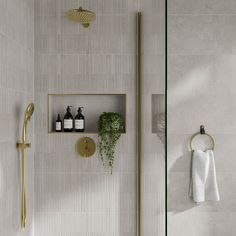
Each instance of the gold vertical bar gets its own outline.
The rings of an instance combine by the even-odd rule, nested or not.
[[[22,190],[21,197],[21,228],[24,229],[25,229],[26,225],[26,201],[25,184],[25,150],[22,146],[21,150],[22,156],[22,187],[21,192]]]
[[[142,150],[141,143],[142,145],[141,134],[141,116],[142,112],[141,108],[141,12],[138,12],[136,16],[136,156],[137,160],[136,173],[136,196],[137,212],[136,227],[137,236],[141,236],[141,156]]]

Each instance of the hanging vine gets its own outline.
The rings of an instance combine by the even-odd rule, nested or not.
[[[98,123],[98,134],[99,140],[98,138],[99,153],[104,166],[108,165],[109,168],[112,175],[112,173],[115,155],[115,149],[117,142],[118,141],[120,137],[122,132],[124,132],[124,120],[121,114],[113,112],[105,112],[100,115]]]

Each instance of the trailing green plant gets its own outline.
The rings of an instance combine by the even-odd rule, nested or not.
[[[115,155],[115,149],[117,142],[120,138],[121,134],[124,130],[124,120],[122,115],[118,113],[114,112],[105,112],[100,115],[98,123],[98,138],[99,153],[104,166],[107,164],[110,169],[111,174],[112,174],[113,166]]]

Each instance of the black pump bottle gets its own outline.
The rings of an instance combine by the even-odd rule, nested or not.
[[[75,117],[75,131],[78,132],[84,132],[85,128],[85,119],[83,114],[82,116],[82,108],[84,107],[79,107],[78,109],[78,113]]]
[[[64,117],[64,123],[63,121],[64,127],[64,132],[72,132],[73,130],[73,117],[70,111],[72,110],[69,108],[73,106],[67,106],[67,110],[66,108],[67,111]]]
[[[58,114],[56,122],[55,131],[57,132],[61,132],[62,130],[62,120],[61,122],[60,114]]]

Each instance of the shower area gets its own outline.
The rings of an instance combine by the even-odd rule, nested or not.
[[[235,101],[236,1],[229,0],[38,0],[0,0],[0,236],[190,236],[236,236],[235,215],[235,146],[236,124]],[[192,179],[193,155],[195,147],[201,157],[214,155],[213,177],[217,176],[216,200],[196,203],[188,192],[193,189]],[[104,127],[118,131],[113,137],[116,145],[104,141]],[[113,126],[102,126],[103,122],[111,122],[111,116],[118,122]],[[104,155],[102,160],[100,150],[109,150]]]
[[[236,117],[235,108],[236,1],[229,0],[37,0],[0,0],[0,236],[190,236],[236,236],[235,222],[236,216],[235,159]],[[193,168],[196,160],[196,153],[202,158],[205,168],[213,181],[214,202],[205,195],[199,202],[194,194],[200,190],[212,193],[210,188],[194,188],[194,174],[202,168]]]
[[[0,0],[0,115],[1,119],[0,128],[0,236],[116,236],[165,235],[165,124],[165,0],[84,0]],[[103,112],[116,112],[124,116],[124,128],[115,148],[115,158],[112,173],[103,165],[99,154],[97,121]],[[59,113],[63,121],[67,106],[72,106],[71,112],[74,117],[78,107],[84,107],[83,114],[85,118],[85,131],[81,133],[73,132],[55,132],[55,122]],[[88,145],[82,150],[88,158],[82,157],[79,142],[82,138],[97,145],[93,153]],[[30,109],[32,117],[29,122],[26,108],[31,101],[34,105],[34,114]],[[22,126],[27,127],[25,135]]]

